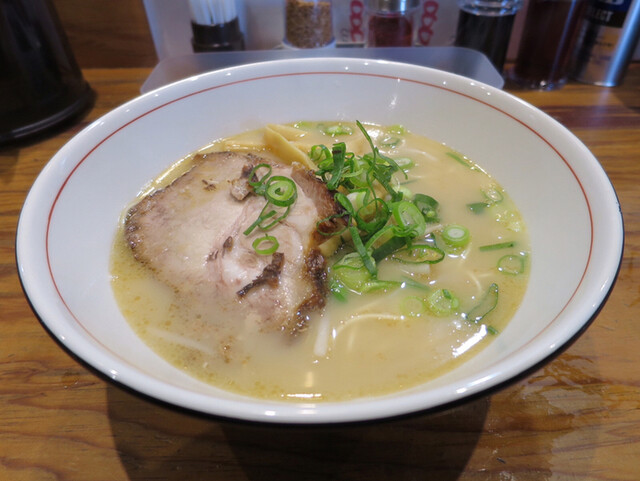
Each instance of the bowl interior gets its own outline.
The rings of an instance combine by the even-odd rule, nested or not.
[[[501,91],[465,78],[423,67],[379,61],[351,59],[298,59],[237,67],[197,76],[149,93],[114,110],[87,128],[61,149],[42,172],[29,195],[20,220],[17,248],[20,273],[28,296],[48,329],[77,355],[112,378],[159,399],[199,411],[246,419],[288,422],[322,422],[370,419],[439,406],[505,382],[555,352],[585,326],[612,286],[620,260],[622,245],[622,223],[615,193],[596,159],[568,130],[538,110]],[[469,363],[434,381],[402,393],[346,403],[307,405],[261,401],[238,396],[201,383],[159,358],[134,334],[116,305],[110,286],[109,257],[119,217],[141,188],[173,162],[215,139],[278,122],[302,120],[359,120],[389,125],[402,124],[415,133],[443,142],[479,163],[509,192],[523,215],[531,237],[532,259],[529,287],[516,316],[496,340]]]

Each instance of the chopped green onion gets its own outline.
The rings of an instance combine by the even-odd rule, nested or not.
[[[439,203],[433,198],[429,196],[424,194],[419,193],[414,195],[413,202],[421,211],[427,223],[432,223],[439,222],[439,218],[438,211]]]
[[[403,140],[398,137],[394,136],[388,136],[383,139],[380,142],[381,145],[386,148],[390,148],[397,147],[400,143]]]
[[[402,287],[405,288],[409,288],[421,290],[426,291],[430,290],[430,287],[427,285],[410,278],[406,277],[403,277],[402,283]]]
[[[487,198],[490,203],[497,203],[501,202],[504,198],[503,194],[498,189],[494,187],[490,187],[490,188],[482,190],[483,195]]]
[[[283,176],[272,176],[269,180],[267,184],[265,195],[268,201],[279,207],[285,207],[294,203],[297,198],[297,190],[295,182],[291,179]]]
[[[399,124],[394,124],[396,125],[389,126],[386,130],[387,132],[398,135],[403,135],[407,132],[404,126]]]
[[[477,203],[473,203],[467,204],[467,206],[474,214],[478,214],[482,213],[485,209],[491,205],[492,204],[490,204],[486,202],[475,202]]]
[[[444,251],[434,246],[424,244],[419,245],[413,245],[397,251],[392,254],[391,259],[408,264],[434,264],[443,260],[445,256]]]
[[[341,175],[345,160],[346,144],[343,142],[334,144],[332,149],[333,167],[331,171],[331,176],[330,180],[326,183],[328,190],[336,190],[339,185],[341,179]]]
[[[403,158],[399,158],[395,159],[398,166],[405,171],[409,170],[415,166],[415,164],[413,160],[407,157],[401,157]]]
[[[427,309],[424,300],[417,296],[408,296],[401,301],[400,308],[402,314],[406,316],[413,317],[419,317],[425,313]]]
[[[464,317],[468,320],[475,323],[480,323],[489,313],[495,309],[498,301],[499,289],[497,284],[492,283],[478,305],[472,308]]]
[[[427,299],[427,306],[436,316],[447,316],[456,312],[460,304],[459,299],[448,290],[446,289],[438,289],[429,295]]]
[[[313,122],[307,121],[299,121],[294,124],[294,127],[305,130],[310,130],[315,128],[317,124]]]
[[[377,279],[371,279],[370,281],[366,282],[364,286],[362,291],[363,293],[370,292],[378,290],[383,290],[394,289],[400,287],[402,283],[398,281],[381,280]]]
[[[507,241],[509,242],[504,242],[486,245],[480,246],[479,249],[481,251],[490,251],[497,250],[514,247],[516,245],[515,241]]]
[[[366,189],[358,189],[350,192],[346,195],[354,209],[357,210],[364,206],[366,202],[370,192]]]
[[[314,145],[311,149],[309,155],[310,158],[314,163],[319,164],[325,161],[332,161],[332,157],[331,152],[325,145]]]
[[[392,238],[396,235],[396,226],[389,224],[380,229],[376,232],[371,235],[367,240],[364,247],[368,250],[372,250],[375,249],[386,242]]]
[[[525,264],[525,256],[521,255],[505,255],[498,260],[497,268],[501,273],[512,275],[516,275],[520,274],[524,272]]]
[[[354,217],[359,228],[369,234],[373,233],[385,226],[390,216],[389,208],[384,200],[376,198],[371,202],[364,205],[357,210]],[[374,214],[374,215],[370,216],[372,209]],[[366,217],[360,214],[362,213],[366,215]],[[373,209],[370,207],[374,205]]]
[[[422,213],[427,223],[432,223],[439,222],[439,218],[438,211],[439,204],[434,198],[424,194],[418,193],[414,195],[413,202],[418,208]]]
[[[273,210],[268,214],[271,215],[276,216],[272,221],[267,224],[260,223],[259,228],[264,231],[268,231],[288,216],[290,212],[291,206],[287,206],[285,210],[278,215],[278,211]]]
[[[388,173],[389,177],[395,171],[401,170],[397,163],[391,158],[383,155],[379,151],[375,146],[371,138],[362,124],[358,121],[356,121],[357,126],[361,131],[369,144],[373,154],[373,163],[374,167],[379,167],[379,164],[376,162],[376,158],[379,157],[384,161],[392,168],[392,172]],[[386,187],[379,176],[377,176],[378,181]],[[389,191],[393,198],[393,190]],[[402,171],[406,179],[407,177],[406,173]],[[380,174],[380,171],[375,173]]]
[[[411,200],[413,199],[413,195],[412,191],[408,188],[402,185],[397,188],[397,192],[402,195],[401,201],[402,200]]]
[[[378,262],[390,255],[407,244],[407,238],[399,236],[394,236],[379,247],[373,250],[372,255],[373,259]]]
[[[455,160],[462,165],[473,170],[474,169],[474,165],[467,159],[454,152],[446,152],[446,155],[450,157]]]
[[[353,132],[351,128],[345,125],[339,123],[329,126],[324,129],[324,132],[332,136],[341,135],[351,135]]]
[[[248,177],[249,181],[247,181],[257,195],[264,195],[266,188],[266,182],[270,176],[272,171],[272,166],[266,163],[262,163],[255,166],[250,172]],[[260,178],[257,177],[259,170],[265,168],[269,171]],[[252,180],[255,178],[256,180]]]
[[[347,196],[340,192],[336,192],[334,196],[334,200],[340,204],[351,217],[355,217],[356,211],[351,201]]]
[[[358,253],[353,252],[345,255],[331,267],[331,278],[347,288],[360,293],[366,283],[372,278],[371,274],[364,266],[362,259]]]
[[[266,235],[265,236],[257,238],[253,241],[252,246],[254,250],[257,254],[264,255],[268,255],[272,254],[278,250],[279,244],[277,240],[274,236]],[[267,244],[266,247],[262,245]]]
[[[459,248],[465,247],[470,241],[470,235],[469,231],[466,227],[456,224],[452,224],[444,227],[442,231],[442,238],[446,244],[450,246],[450,247]]]
[[[392,204],[392,215],[398,226],[402,227],[413,232],[412,237],[415,237],[424,234],[426,227],[426,222],[422,213],[418,207],[413,203],[409,201],[402,201]]]
[[[342,283],[335,279],[331,279],[329,283],[329,291],[333,294],[335,298],[342,302],[347,301],[348,290]]]
[[[271,205],[267,202],[263,208],[257,219],[242,233],[245,235],[249,235],[254,229],[262,224],[262,222],[276,215],[276,210],[268,210],[268,208]]]
[[[357,228],[352,225],[349,229],[356,252],[360,255],[364,265],[371,275],[374,276],[377,274],[377,268],[375,262],[365,247],[360,236]]]

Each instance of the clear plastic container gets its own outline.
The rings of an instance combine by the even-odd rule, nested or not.
[[[285,46],[297,48],[319,48],[331,45],[334,41],[332,15],[332,4],[331,0],[285,0]]]

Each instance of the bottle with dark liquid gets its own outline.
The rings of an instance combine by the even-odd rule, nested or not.
[[[372,47],[386,47],[409,46],[413,45],[413,30],[414,22],[413,17],[416,9],[419,5],[419,0],[366,0],[365,5],[367,32],[365,46]]]
[[[502,71],[504,64],[515,17],[522,4],[522,0],[489,1],[485,0],[458,0],[460,10],[456,34],[455,45],[475,49],[485,54],[497,70]]]
[[[570,62],[586,4],[586,0],[530,0],[516,62],[510,76],[511,80],[522,87],[543,90],[550,90],[562,87],[566,82],[569,72]]]

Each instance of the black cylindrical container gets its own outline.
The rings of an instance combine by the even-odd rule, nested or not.
[[[82,111],[90,102],[92,94],[77,65],[53,6],[50,0],[1,0],[0,5],[0,145],[38,133]]]

